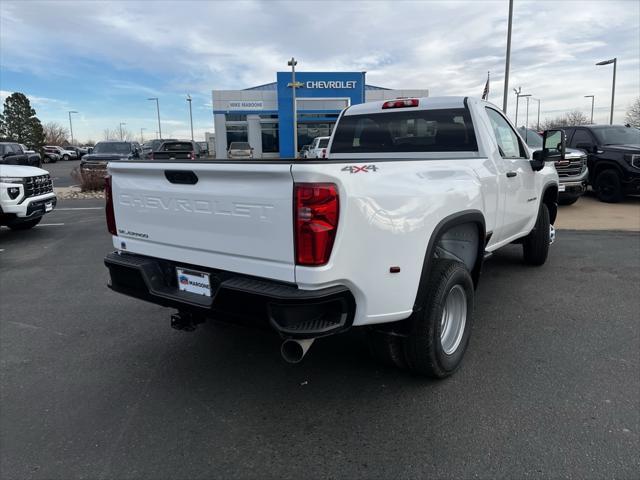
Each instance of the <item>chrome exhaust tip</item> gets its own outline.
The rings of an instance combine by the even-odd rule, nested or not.
[[[312,338],[308,339],[288,339],[283,342],[281,346],[281,354],[283,359],[288,363],[294,364],[298,363],[302,360],[313,343],[315,339]]]

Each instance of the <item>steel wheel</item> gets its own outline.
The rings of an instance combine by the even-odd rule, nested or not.
[[[442,314],[440,339],[442,348],[445,354],[450,355],[454,353],[459,346],[463,336],[465,328],[467,313],[467,300],[465,292],[461,285],[454,285],[448,293]]]

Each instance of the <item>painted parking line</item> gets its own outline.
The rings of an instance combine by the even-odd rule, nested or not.
[[[63,226],[66,224],[64,223],[50,223],[46,224],[41,224],[37,225],[38,227],[47,226]]]
[[[64,211],[83,210],[104,210],[104,207],[66,207],[64,208],[56,208],[55,211]]]

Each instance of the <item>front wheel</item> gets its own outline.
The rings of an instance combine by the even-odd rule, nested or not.
[[[612,169],[607,169],[598,174],[595,184],[597,195],[600,201],[608,203],[619,203],[623,198],[622,184],[621,183],[620,177],[616,171]]]
[[[19,221],[15,221],[15,220],[7,225],[10,229],[15,230],[27,230],[32,228],[39,224],[42,218],[43,217],[39,217],[34,219],[24,221],[24,220]]]
[[[522,244],[524,259],[527,264],[538,266],[543,265],[546,261],[548,254],[549,246],[551,242],[551,229],[549,212],[548,208],[545,204],[541,204],[536,222],[533,229],[524,239]]]
[[[434,259],[426,288],[428,292],[424,305],[411,316],[411,332],[405,340],[405,353],[408,366],[413,372],[437,378],[444,378],[452,374],[460,365],[468,344],[471,331],[474,302],[474,291],[473,282],[467,269],[461,262],[445,259]]]
[[[63,155],[63,160],[68,161],[69,161],[70,158],[68,154],[64,154],[66,155]]]

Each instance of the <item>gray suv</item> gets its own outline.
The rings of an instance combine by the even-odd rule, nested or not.
[[[583,151],[571,148],[566,148],[565,160],[555,161],[555,166],[559,176],[559,198],[558,200],[560,205],[572,205],[585,193],[588,179],[587,156]],[[543,142],[540,134],[534,130],[520,127],[518,131],[529,147],[534,150],[542,149]]]

